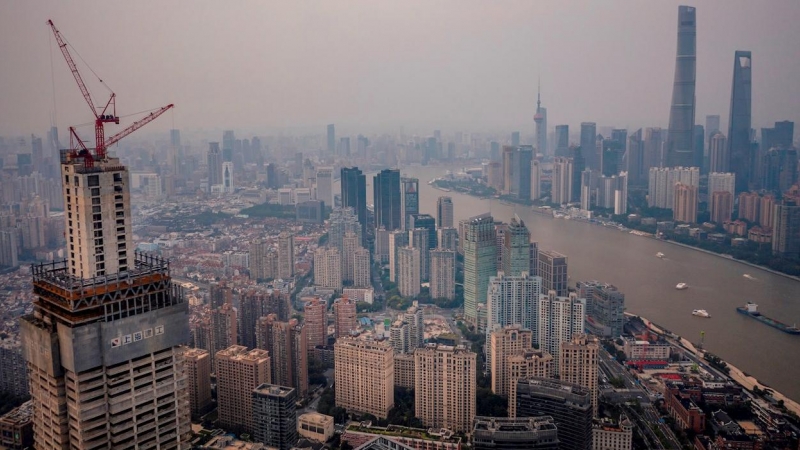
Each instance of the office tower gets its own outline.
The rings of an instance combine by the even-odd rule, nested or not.
[[[229,162],[233,161],[234,143],[235,139],[235,135],[233,130],[223,130],[222,153],[223,161],[227,161]]]
[[[796,149],[792,147],[772,147],[764,153],[761,162],[761,188],[769,191],[778,193],[787,191],[798,182],[798,153]]]
[[[551,202],[558,204],[565,204],[570,202],[572,198],[573,178],[573,158],[568,158],[558,157],[554,159],[552,175],[552,183]]]
[[[458,233],[457,229],[453,228],[439,228],[437,231],[437,238],[438,248],[440,249],[456,251],[458,247]]]
[[[363,248],[357,248],[353,255],[353,286],[355,287],[366,288],[371,286],[371,260],[369,251]]]
[[[774,206],[773,221],[773,234],[772,249],[773,253],[789,257],[796,257],[800,255],[800,207],[796,200],[784,199],[782,204],[777,204]]]
[[[691,166],[694,160],[693,147],[693,131],[695,123],[696,40],[696,11],[694,7],[686,6],[679,6],[677,44],[675,74],[666,147],[666,167],[685,166]]]
[[[662,129],[657,127],[655,128],[645,128],[644,147],[644,157],[643,168],[646,177],[650,169],[654,167],[658,168],[663,166],[663,159],[662,150],[663,144]]]
[[[542,174],[541,165],[539,160],[535,159],[531,161],[531,182],[530,200],[536,200],[540,199],[542,195],[541,182]]]
[[[623,169],[623,157],[625,150],[625,146],[626,142],[613,139],[605,139],[602,141],[601,156],[601,174],[605,176],[610,176],[614,175]],[[627,136],[626,130],[613,130],[616,131],[624,131],[626,133],[618,133],[618,134]]]
[[[430,296],[434,299],[438,298],[453,299],[455,296],[455,286],[456,256],[455,251],[440,248],[430,251],[431,263],[430,286]]]
[[[335,300],[332,307],[334,315],[334,337],[338,340],[339,338],[347,336],[350,332],[358,330],[358,324],[356,302],[348,297],[343,297]]]
[[[629,182],[636,186],[645,184],[648,174],[649,168],[645,169],[645,143],[642,136],[642,129],[640,128],[629,136],[628,141],[628,147],[625,160],[624,169],[629,175]]]
[[[222,163],[222,192],[227,193],[233,193],[235,188],[234,181],[234,177],[233,173],[234,167],[232,162],[226,161]]]
[[[408,223],[412,214],[419,214],[419,182],[418,178],[401,177],[401,220],[402,229],[404,230],[408,229]]]
[[[400,174],[399,170],[384,169],[375,176],[373,180],[374,198],[375,224],[376,228],[384,227],[387,230],[393,230],[400,229],[402,224],[401,217],[401,203]]]
[[[518,323],[495,327],[488,333],[487,352],[487,366],[491,374],[491,387],[494,394],[504,397],[508,397],[511,385],[513,381],[509,365],[509,358],[522,353],[527,350],[533,350],[533,332]]]
[[[503,244],[503,253],[504,257],[502,270],[509,276],[520,276],[523,272],[530,273],[530,234],[524,222],[515,214],[510,223],[504,235]]]
[[[257,387],[262,384],[271,382],[271,361],[268,351],[260,349],[249,350],[245,347],[235,345],[217,352],[215,359],[216,373],[218,425],[230,432],[251,434],[254,430],[252,392]]]
[[[288,450],[293,448],[298,439],[296,405],[298,399],[295,389],[277,384],[261,384],[252,391],[252,409],[253,437],[255,441],[264,444],[269,447],[281,450]]]
[[[476,417],[473,432],[473,450],[514,449],[547,450],[559,450],[559,444],[557,428],[550,416],[543,416],[532,418],[514,418]]]
[[[537,106],[534,118],[536,135],[536,152],[540,153],[544,155],[548,154],[547,137],[548,128],[547,127],[547,109],[541,107],[540,92],[537,92]]]
[[[407,246],[396,249],[398,258],[397,264],[398,268],[397,279],[397,285],[401,296],[408,297],[415,296],[419,294],[421,287],[421,250],[415,247]]]
[[[727,141],[725,135],[717,131],[710,137],[709,144],[709,172],[727,172],[729,169],[729,164],[730,158],[728,154]]]
[[[520,132],[516,131],[511,133],[511,145],[515,147],[519,145],[520,145]]]
[[[730,171],[736,174],[736,193],[747,190],[752,180],[751,177],[752,155],[750,134],[751,126],[751,51],[736,51],[734,56],[733,75],[728,137],[727,144],[727,153],[730,163]]]
[[[389,412],[394,405],[394,363],[393,350],[388,341],[379,341],[349,337],[345,337],[337,340],[334,346],[334,356],[335,404],[352,412],[372,414],[378,418],[387,418]]]
[[[183,375],[184,361],[182,344],[188,341],[188,306],[179,287],[172,285],[168,262],[156,257],[133,252],[128,171],[115,156],[95,161],[93,167],[87,167],[84,158],[71,158],[67,151],[61,151],[61,171],[65,208],[77,216],[65,218],[67,240],[73,245],[66,261],[32,267],[34,294],[33,314],[22,317],[20,325],[25,357],[28,363],[29,384],[34,414],[34,436],[36,448],[85,448],[121,446],[178,446],[187,441],[190,433],[188,391]],[[158,404],[136,395],[147,383],[133,386],[133,367],[147,378],[152,389],[167,386]],[[152,407],[152,416],[134,416],[132,411]],[[158,433],[135,433],[150,427],[158,427]],[[172,420],[157,419],[163,415]]]
[[[476,380],[477,370],[475,353],[467,350],[463,345],[455,347],[438,344],[429,344],[422,348],[416,349],[414,353],[415,365],[415,414],[427,428],[446,428],[457,433],[465,433],[471,430],[476,411]]]
[[[710,221],[714,223],[720,224],[731,220],[733,211],[733,197],[730,192],[724,191],[719,191],[711,193],[710,206]]]
[[[570,341],[561,343],[559,367],[559,376],[562,381],[579,385],[589,390],[593,409],[593,417],[598,415],[598,356],[600,344],[597,338],[581,333],[575,333]]]
[[[309,298],[303,298],[304,302],[304,320],[308,343],[308,353],[312,355],[313,349],[317,346],[324,346],[327,342],[327,306],[325,301],[318,297],[313,297]]]
[[[699,169],[695,167],[678,167],[674,168],[651,168],[649,173],[648,194],[648,206],[669,209],[674,209],[674,201],[675,185],[679,183],[692,186],[699,187],[699,182],[700,176]]]
[[[343,208],[352,207],[361,227],[361,236],[366,235],[367,212],[366,205],[366,180],[361,170],[356,167],[348,168],[341,168],[341,203]]]
[[[555,130],[556,147],[555,154],[556,157],[567,157],[569,148],[569,125],[556,125]]]
[[[581,124],[580,145],[583,157],[585,158],[586,167],[596,170],[600,170],[600,159],[596,149],[596,140],[597,134],[596,127],[596,123],[592,122],[583,122]]]
[[[341,277],[343,282],[348,285],[352,284],[354,277],[354,263],[355,253],[357,249],[361,248],[359,240],[359,236],[351,232],[346,232],[342,241],[341,262],[342,270]]]
[[[488,286],[490,277],[497,274],[496,259],[496,244],[493,217],[487,213],[482,215],[472,217],[463,221],[464,235],[462,243],[464,254],[464,315],[467,322],[481,329],[478,319],[478,313],[479,305],[485,305]]]
[[[391,282],[397,283],[398,264],[398,249],[407,246],[409,242],[408,236],[408,232],[398,230],[389,233],[389,278]]]
[[[592,450],[592,420],[593,414],[591,396],[589,390],[581,386],[563,381],[540,378],[529,378],[516,381],[515,398],[509,398],[509,417],[535,417],[548,416],[552,417],[557,429],[557,433],[561,449]]]
[[[586,299],[586,329],[593,334],[603,337],[617,338],[622,335],[624,323],[625,298],[624,294],[611,284],[595,281],[582,281],[577,283],[578,297]]]
[[[514,171],[514,156],[515,146],[504,145],[502,151],[502,166],[503,182],[502,193],[507,195],[512,193]]]
[[[340,252],[337,248],[331,247],[320,247],[315,251],[314,258],[314,282],[316,286],[341,291],[342,287],[342,264]]]
[[[189,395],[190,409],[192,417],[199,417],[204,414],[212,403],[211,386],[211,356],[207,350],[195,348],[187,348],[185,351],[186,364],[185,364]]]
[[[222,154],[220,150],[218,142],[211,142],[209,145],[209,150],[207,155],[208,177],[208,192],[211,192],[213,186],[222,184],[222,165],[223,163]]]
[[[622,215],[627,214],[628,182],[628,172],[623,171],[616,176],[612,177],[614,186],[613,197],[613,206],[615,215]]]
[[[329,154],[335,154],[336,152],[335,124],[327,124],[327,150]]]
[[[533,150],[532,146],[527,145],[523,145],[516,148],[513,159],[514,165],[512,187],[512,192],[516,198],[523,200],[530,200],[531,186],[531,163],[533,159]]]
[[[761,128],[761,148],[765,151],[774,148],[788,148],[793,146],[794,126],[794,122],[788,121],[783,121],[779,122],[775,122],[774,128]]]
[[[705,135],[705,139],[707,143],[712,135],[720,131],[720,115],[706,115],[705,128],[704,127]]]
[[[569,342],[574,334],[584,332],[586,300],[578,297],[576,293],[569,293],[569,296],[558,296],[552,290],[545,294],[540,295],[538,304],[539,310],[539,325],[537,329],[539,348],[553,355],[555,366],[559,367],[560,350],[562,342]]]
[[[437,204],[436,227],[439,228],[453,228],[453,205],[452,198],[448,196],[442,196],[437,199]]]
[[[328,241],[328,245],[338,249],[340,253],[344,251],[343,243],[344,237],[347,233],[354,233],[359,236],[358,242],[361,246],[363,243],[363,236],[360,224],[353,208],[335,208],[332,212],[329,218]]]
[[[707,167],[704,162],[705,154],[705,140],[704,138],[705,134],[703,125],[695,125],[693,128],[693,155],[692,166],[702,168],[703,173],[707,173]]]
[[[333,167],[318,167],[316,170],[316,199],[323,201],[325,206],[333,208],[335,206],[333,198],[334,193],[333,190]]]
[[[351,152],[350,139],[350,137],[341,137],[340,139],[339,146],[339,150],[338,154],[345,157],[350,156]]]
[[[697,223],[698,192],[698,188],[694,186],[685,185],[681,183],[677,183],[674,188],[675,192],[674,196],[675,200],[675,206],[673,212],[673,219],[678,222]]]
[[[552,290],[559,296],[563,296],[567,295],[568,274],[567,271],[567,256],[554,251],[546,250],[540,250],[538,253],[538,267],[537,274],[541,279],[541,292],[546,293]]]
[[[433,249],[438,247],[436,228],[436,221],[434,217],[428,214],[412,214],[409,223],[410,236],[413,236],[416,231],[420,229],[424,229],[424,233],[421,236],[420,248]]]
[[[292,278],[294,275],[294,236],[292,233],[283,231],[278,235],[278,256],[279,260],[278,267],[278,277],[285,279]]]

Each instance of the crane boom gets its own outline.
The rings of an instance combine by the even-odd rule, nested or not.
[[[98,115],[90,94],[71,55],[68,50],[67,45],[60,32],[55,26],[51,19],[46,22],[51,27],[59,47],[83,95],[93,114],[97,119]]]
[[[174,106],[173,104],[169,104],[154,111],[149,114],[115,135],[107,139],[104,144],[106,148],[107,148],[118,142],[118,141],[132,133],[155,119]]]

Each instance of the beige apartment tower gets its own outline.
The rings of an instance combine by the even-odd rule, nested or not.
[[[471,430],[476,411],[476,353],[467,350],[464,346],[448,346],[440,344],[428,344],[423,348],[419,348],[414,351],[415,365],[415,415],[428,427],[449,429],[455,432],[467,433]]]
[[[278,278],[286,279],[294,277],[294,268],[295,264],[294,253],[294,234],[284,231],[279,234],[278,239]]]
[[[260,349],[249,350],[245,347],[235,345],[217,353],[216,358],[218,420],[219,425],[229,431],[237,433],[253,433],[254,429],[253,423],[252,396],[252,391],[262,384],[271,382],[271,362],[268,351]]]
[[[339,250],[334,247],[321,247],[316,250],[314,257],[314,282],[316,286],[342,291],[342,259]]]
[[[360,339],[356,337],[344,337],[337,340],[334,347],[335,404],[350,411],[371,414],[379,418],[387,418],[389,411],[394,405],[394,363],[393,350],[387,341],[377,341],[369,339]]]
[[[211,388],[211,356],[207,350],[195,348],[187,348],[185,352],[186,366],[186,371],[189,394],[190,409],[193,417],[199,417],[206,412],[212,401]]]
[[[561,343],[561,355],[559,363],[559,375],[561,380],[582,386],[590,391],[594,417],[598,415],[598,363],[599,343],[596,337],[580,333],[573,336],[572,341]]]
[[[356,331],[358,328],[358,324],[356,303],[352,300],[346,297],[342,297],[334,301],[333,307],[334,313],[334,336],[336,339],[347,336],[352,331]]]
[[[511,378],[511,372],[509,364],[509,359],[513,356],[521,354],[525,351],[532,349],[533,336],[533,332],[527,329],[523,329],[520,325],[510,325],[491,332],[489,336],[489,343],[490,351],[486,353],[490,355],[488,363],[491,374],[491,387],[493,392],[498,395],[504,397],[508,397],[510,392],[512,382],[515,383]]]
[[[308,346],[308,351],[309,355],[313,355],[315,346],[324,346],[327,342],[327,303],[318,297],[307,297],[302,299],[304,302],[304,317]]]
[[[430,251],[431,264],[430,285],[430,294],[431,298],[441,298],[452,299],[455,295],[455,286],[456,256],[455,251],[440,249]]]

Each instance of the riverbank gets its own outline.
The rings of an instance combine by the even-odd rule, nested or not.
[[[773,388],[760,382],[754,377],[748,375],[738,368],[726,361],[727,368],[729,369],[728,377],[736,383],[752,393],[756,387],[761,390],[769,389],[773,398],[777,401],[783,401],[785,408],[795,414],[800,415],[800,404],[777,391]],[[631,317],[636,317],[642,320],[649,329],[654,332],[665,337],[671,338],[675,335],[644,317],[634,314],[626,312],[625,315]],[[680,347],[701,359],[704,359],[706,352],[702,349],[698,349],[695,345],[685,338],[678,336]]]

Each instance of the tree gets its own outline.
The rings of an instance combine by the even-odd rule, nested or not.
[[[480,387],[477,390],[477,409],[476,414],[479,416],[508,417],[508,400],[493,393],[490,388]]]

